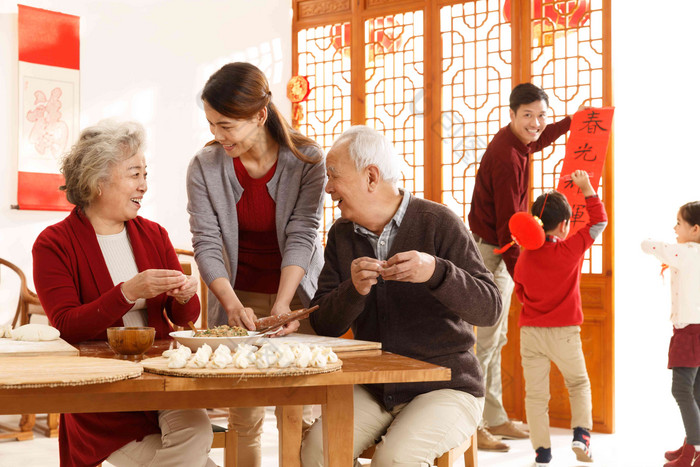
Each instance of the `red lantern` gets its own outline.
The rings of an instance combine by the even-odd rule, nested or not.
[[[525,212],[517,212],[510,217],[509,224],[509,228],[513,241],[502,247],[494,250],[494,254],[501,254],[507,250],[516,243],[526,249],[531,250],[538,249],[544,244],[546,236],[543,227],[542,221],[537,217]]]
[[[397,51],[400,47],[401,43],[401,35],[403,31],[403,26],[398,23],[393,17],[379,17],[368,21],[367,25],[369,38],[368,43],[373,45],[369,48],[368,55],[368,60],[373,61],[373,56],[382,51],[389,52]],[[333,25],[331,43],[336,50],[340,50],[345,55],[349,57],[350,53],[351,35],[350,23]]]
[[[561,33],[584,26],[589,21],[590,15],[590,5],[588,0],[571,0],[549,1],[542,8],[542,0],[533,0],[533,8],[531,21],[533,30],[533,39],[537,40],[538,44],[547,45],[552,45],[554,34]],[[503,15],[506,21],[511,22],[511,0],[505,0],[503,7]]]
[[[294,103],[302,102],[307,98],[310,92],[310,85],[308,80],[305,76],[301,76],[297,75],[292,77],[289,81],[287,85],[287,95],[290,100]]]

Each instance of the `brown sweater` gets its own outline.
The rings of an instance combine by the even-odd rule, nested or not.
[[[312,303],[321,307],[309,317],[313,328],[320,335],[339,336],[351,328],[357,339],[382,342],[383,350],[450,368],[452,372],[452,381],[372,385],[367,387],[387,409],[410,400],[417,395],[438,389],[449,388],[465,391],[479,397],[485,395],[482,372],[473,350],[475,337],[472,325],[489,326],[497,322],[501,308],[501,298],[492,275],[484,265],[474,241],[463,222],[445,206],[412,196],[407,210],[388,256],[404,251],[415,250],[433,255],[436,259],[435,272],[428,282],[420,284],[379,280],[367,296],[361,296],[352,285],[350,266],[354,258],[365,256],[374,257],[372,246],[366,238],[354,232],[353,223],[344,219],[337,220],[330,230],[325,253],[325,264],[318,281],[318,288]]]

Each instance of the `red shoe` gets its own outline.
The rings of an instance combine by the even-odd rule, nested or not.
[[[681,454],[678,458],[668,463],[664,464],[664,467],[700,467],[700,452],[696,451],[694,446],[686,443],[684,443]]]
[[[676,450],[672,451],[669,451],[665,452],[664,456],[666,460],[671,461],[675,460],[676,459],[680,456],[682,452],[683,446],[686,443],[687,437],[684,441],[682,446]]]

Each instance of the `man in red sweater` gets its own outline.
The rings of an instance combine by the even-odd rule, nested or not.
[[[542,89],[530,83],[523,83],[514,88],[510,96],[510,123],[498,131],[488,146],[483,156],[477,173],[470,212],[468,218],[470,228],[487,268],[494,274],[494,279],[502,295],[503,312],[498,323],[490,327],[479,327],[477,334],[477,355],[482,367],[486,384],[485,404],[483,421],[478,431],[478,449],[506,451],[510,448],[491,434],[513,439],[528,437],[527,432],[518,428],[509,420],[502,403],[501,362],[501,350],[507,341],[508,317],[513,286],[512,276],[519,252],[519,248],[511,248],[501,255],[495,254],[493,250],[512,241],[507,222],[515,212],[528,210],[529,154],[542,150],[569,130],[571,119],[567,117],[551,125],[547,126],[548,96]]]
[[[589,216],[587,225],[568,238],[572,210],[563,194],[554,191],[541,195],[532,206],[532,214],[541,217],[547,240],[538,250],[523,250],[515,268],[515,291],[523,305],[519,321],[521,340],[520,349],[526,388],[526,411],[532,445],[537,454],[536,463],[538,467],[548,465],[551,460],[551,446],[548,414],[550,361],[555,363],[564,377],[569,394],[574,434],[572,448],[581,462],[592,462],[589,446],[592,423],[591,389],[580,339],[580,327],[583,317],[579,285],[584,254],[608,223],[605,208],[593,189],[585,170],[576,170],[571,177],[586,198],[586,206]]]

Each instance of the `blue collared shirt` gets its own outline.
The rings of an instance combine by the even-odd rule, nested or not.
[[[354,232],[367,238],[371,243],[377,259],[384,261],[387,260],[388,253],[392,245],[407,209],[410,197],[409,191],[398,188],[403,197],[401,202],[396,212],[392,218],[387,224],[379,236],[359,224],[353,223],[354,227]]]

